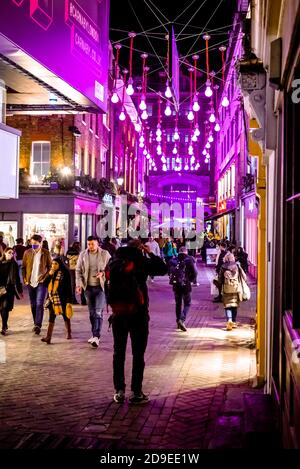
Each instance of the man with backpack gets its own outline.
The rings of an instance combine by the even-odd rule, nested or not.
[[[130,334],[133,358],[132,363],[131,395],[129,399],[129,404],[146,404],[150,399],[143,393],[142,386],[145,363],[144,358],[148,338],[149,308],[149,302],[147,284],[148,275],[152,276],[165,275],[167,271],[167,267],[161,258],[151,253],[149,248],[137,240],[133,240],[125,247],[119,248],[116,252],[115,258],[109,262],[107,276],[108,283],[107,292],[107,302],[111,306],[113,314],[110,319],[112,327],[114,342],[113,369],[113,380],[115,389],[114,402],[123,403],[125,399],[125,363],[128,334]]]
[[[192,257],[188,256],[188,251],[186,247],[181,247],[179,251],[178,258],[170,262],[170,271],[169,275],[170,279],[170,283],[173,287],[176,306],[176,315],[177,327],[182,331],[186,332],[187,330],[185,322],[191,303],[191,293],[192,289],[191,284],[195,282],[197,278],[197,272],[195,264]],[[183,310],[182,307],[182,302],[183,304]]]

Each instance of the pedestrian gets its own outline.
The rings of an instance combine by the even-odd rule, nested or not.
[[[71,278],[69,270],[61,258],[59,257],[52,260],[51,268],[45,280],[45,285],[47,285],[48,291],[48,297],[44,306],[49,309],[49,322],[46,336],[40,340],[50,345],[53,332],[55,321],[57,315],[62,315],[64,320],[66,331],[66,339],[72,339],[71,330],[71,322],[72,308],[71,304],[72,300],[72,293]]]
[[[1,247],[3,252],[4,252],[7,246],[4,242],[3,239],[4,241],[4,233],[2,232],[0,232],[0,249]]]
[[[26,250],[23,257],[22,266],[22,270],[23,282],[28,288],[31,306],[31,310],[34,323],[33,331],[36,335],[40,334],[42,326],[44,311],[44,303],[47,292],[47,288],[44,283],[45,279],[47,276],[51,267],[51,258],[50,253],[46,249],[42,248],[42,237],[36,233],[31,239],[31,248]]]
[[[186,318],[191,305],[191,294],[192,290],[191,283],[194,283],[197,279],[197,270],[193,258],[188,255],[188,249],[185,247],[181,247],[179,251],[178,258],[171,261],[170,264],[170,284],[172,285],[175,298],[175,307],[177,328],[185,332],[187,331],[185,324]]]
[[[222,267],[224,258],[227,253],[227,245],[224,241],[219,244],[219,252],[216,261],[216,273],[218,278],[220,276],[219,275],[221,268]],[[215,303],[222,302],[222,284],[218,282],[214,283],[217,287],[219,292],[218,296],[213,299],[214,304]]]
[[[87,249],[80,253],[76,267],[76,293],[81,294],[83,290],[84,292],[88,307],[92,332],[92,336],[88,341],[91,345],[93,347],[97,348],[99,345],[101,332],[103,321],[103,311],[105,304],[105,270],[111,257],[108,251],[107,251],[99,247],[98,239],[94,236],[89,236],[87,239]]]
[[[15,254],[15,259],[18,265],[19,269],[19,276],[22,283],[22,263],[24,254],[27,248],[26,247],[24,244],[24,242],[23,238],[17,238],[16,240],[16,244],[13,249]]]
[[[239,269],[234,257],[233,253],[229,251],[224,257],[223,264],[220,270],[219,277],[219,281],[222,286],[223,303],[225,311],[226,321],[227,319],[226,330],[231,331],[232,329],[237,327],[236,318],[237,320],[237,313],[240,303],[243,299],[242,288],[239,275]]]
[[[169,273],[170,264],[171,260],[175,257],[177,257],[177,252],[176,248],[173,243],[169,238],[166,238],[166,240],[165,244],[163,248],[163,254],[166,264],[167,264],[168,272]]]
[[[128,403],[135,404],[145,404],[149,401],[149,397],[143,393],[143,378],[145,365],[144,356],[147,345],[149,330],[149,301],[147,283],[147,276],[166,275],[167,267],[161,258],[151,253],[149,247],[136,240],[132,240],[127,247],[122,247],[117,250],[115,259],[111,260],[108,267],[108,301],[113,313],[110,319],[112,326],[114,344],[113,367],[113,379],[115,391],[114,402],[123,403],[125,399],[125,369],[126,347],[128,335],[130,335],[133,360],[132,361],[131,392]]]
[[[42,248],[48,250],[49,252],[49,245],[47,240],[45,238],[42,243]]]
[[[4,256],[0,264],[0,310],[2,323],[1,332],[2,335],[6,335],[8,329],[8,325],[9,313],[13,310],[14,304],[14,298],[20,299],[23,295],[23,291],[20,279],[18,265],[14,258],[14,253],[13,248],[6,248],[4,252]]]
[[[249,270],[248,255],[241,246],[236,250],[236,261],[239,262],[242,268],[245,273],[248,273]]]
[[[66,256],[70,273],[72,290],[72,304],[79,304],[76,298],[76,276],[75,272],[77,263],[80,253],[80,244],[78,241],[74,241],[67,251]],[[84,295],[82,291],[81,296]]]

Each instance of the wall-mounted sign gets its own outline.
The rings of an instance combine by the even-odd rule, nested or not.
[[[106,194],[108,193],[104,194],[103,199],[102,199],[105,204],[108,205],[112,206],[113,204],[113,198],[111,194]]]

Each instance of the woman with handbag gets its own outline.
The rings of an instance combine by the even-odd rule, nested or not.
[[[222,291],[223,303],[226,317],[227,321],[226,328],[227,331],[231,331],[232,329],[237,327],[236,319],[239,306],[241,301],[243,301],[243,295],[241,282],[240,277],[240,272],[239,267],[236,262],[233,253],[229,252],[225,256],[223,260],[223,264],[220,271],[219,278],[220,283],[222,286]]]
[[[23,294],[22,284],[21,283],[19,273],[19,268],[17,263],[14,258],[13,248],[6,248],[3,255],[2,259],[0,263],[0,308],[2,323],[1,334],[6,335],[8,327],[8,320],[10,311],[12,311],[14,306],[14,298],[20,299]]]
[[[71,322],[70,320],[73,314],[72,305],[72,290],[70,273],[68,269],[61,258],[59,257],[53,259],[51,269],[45,282],[48,288],[48,296],[45,305],[49,310],[49,321],[47,335],[40,340],[50,345],[55,322],[55,320],[57,315],[62,315],[64,320],[67,334],[66,339],[72,339],[71,330]]]

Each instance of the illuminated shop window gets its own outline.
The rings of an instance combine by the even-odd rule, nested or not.
[[[231,170],[231,189],[232,197],[236,196],[235,195],[235,165],[232,165]]]
[[[50,162],[51,146],[50,142],[44,141],[37,141],[32,143],[31,165],[31,169],[30,171],[32,176],[36,176],[39,180],[40,179],[48,174],[50,169]]]

